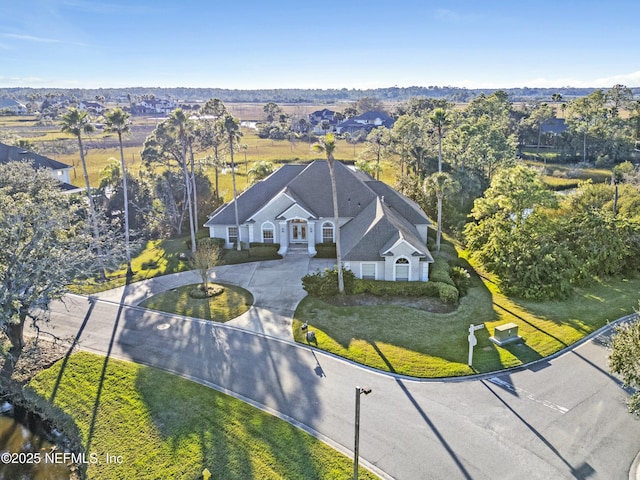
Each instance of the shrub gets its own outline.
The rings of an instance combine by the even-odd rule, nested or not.
[[[225,238],[211,237],[196,238],[196,245],[199,246],[204,244],[217,246],[221,249],[225,247],[226,242]],[[190,250],[191,248],[191,239],[186,239],[184,243],[187,249]]]
[[[317,253],[314,258],[337,258],[336,248],[336,244],[333,242],[326,242],[324,243],[319,243],[315,245]]]
[[[338,272],[336,267],[332,269],[325,269],[324,272],[317,271],[316,273],[306,275],[302,278],[303,288],[309,295],[322,298],[338,295]],[[351,294],[354,292],[355,276],[350,270],[343,267],[343,274],[345,294]]]
[[[280,249],[280,244],[278,243],[273,243],[255,242],[250,242],[249,245],[250,249],[252,247],[259,247],[264,246],[276,249],[276,250]]]
[[[279,246],[276,244],[252,244],[249,248],[249,257],[256,257],[269,258],[278,256],[278,252]]]
[[[433,297],[438,298],[447,303],[451,304],[458,302],[459,294],[455,286],[450,285],[446,283],[432,281],[426,282],[402,282],[355,279],[353,293],[356,294],[369,294],[377,296]]]
[[[454,266],[451,270],[451,277],[454,282],[456,287],[458,290],[460,295],[466,295],[470,286],[471,282],[471,278],[469,272],[464,268],[460,266]]]
[[[197,240],[197,245],[206,244],[210,244],[218,247],[222,249],[223,248],[225,247],[226,241],[224,238],[214,237],[208,237],[206,238],[202,238]]]
[[[442,257],[436,257],[433,264],[431,264],[429,277],[430,281],[437,282],[441,282],[455,287],[456,285],[452,279],[450,274],[451,270],[448,262]]]
[[[450,285],[445,283],[440,283],[432,282],[437,285],[438,297],[444,302],[448,304],[454,304],[458,301],[459,297],[459,293],[455,286]]]
[[[214,284],[208,285],[206,292],[204,286],[201,284],[190,290],[188,294],[191,298],[198,299],[203,299],[210,298],[216,296],[221,295],[225,290],[223,286]]]

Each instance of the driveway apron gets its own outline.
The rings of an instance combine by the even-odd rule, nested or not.
[[[283,260],[258,262],[246,285],[241,285],[254,295],[254,306],[239,317],[228,322],[227,324],[288,340],[293,340],[291,328],[293,314],[297,305],[307,293],[302,288],[301,278],[309,272],[311,260],[307,253],[289,253]],[[212,278],[223,281],[225,276],[220,276],[215,271]]]

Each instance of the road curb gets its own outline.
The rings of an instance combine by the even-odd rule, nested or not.
[[[634,460],[631,465],[629,473],[629,480],[640,480],[640,451],[636,456]]]

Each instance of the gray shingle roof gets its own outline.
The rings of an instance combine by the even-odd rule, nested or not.
[[[38,169],[43,168],[48,169],[52,171],[70,169],[71,166],[45,156],[21,148],[0,143],[0,164],[4,164],[16,161],[19,162],[28,162],[32,164],[34,168]],[[60,189],[71,192],[71,191],[80,190],[75,186],[64,182],[60,182]]]
[[[544,121],[541,125],[541,129],[543,133],[550,133],[558,135],[567,131],[568,127],[566,124],[564,119],[553,118]]]
[[[258,182],[242,193],[238,197],[239,222],[243,223],[253,214],[267,203],[276,195],[285,188],[287,184],[304,170],[305,165],[288,164],[278,169],[268,177]],[[227,225],[231,225],[235,224],[235,217],[233,201],[223,205],[211,214],[209,220],[204,224],[207,226],[218,224]]]
[[[425,224],[430,226],[431,222],[417,203],[398,192],[383,182],[371,179],[367,184],[376,194],[384,198],[384,202],[396,210],[406,219],[413,224]]]
[[[333,206],[331,185],[327,161],[313,161],[298,176],[289,183],[288,189],[292,191],[307,205],[311,207],[318,217],[333,217]],[[354,217],[364,209],[377,195],[360,180],[355,172],[339,162],[334,162],[334,167],[338,197],[338,208],[340,217]]]
[[[383,257],[383,253],[401,239],[405,241],[415,249],[417,256],[423,257],[428,261],[434,261],[429,251],[420,238],[416,228],[391,207],[377,197],[365,208],[362,213],[343,226],[341,230],[341,244],[344,261],[379,261]]]
[[[4,164],[14,161],[24,161],[31,162],[35,168],[47,168],[53,170],[57,170],[71,168],[70,166],[63,163],[33,152],[28,151],[21,148],[0,143],[0,163]]]

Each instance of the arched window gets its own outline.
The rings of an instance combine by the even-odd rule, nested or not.
[[[274,238],[274,225],[270,222],[265,222],[262,226],[262,242],[265,243],[274,243],[275,239]]]
[[[396,260],[395,265],[395,281],[409,281],[410,267],[410,263],[408,259],[401,257]]]
[[[322,242],[325,243],[331,243],[335,241],[334,236],[334,227],[332,223],[330,222],[324,222],[322,226]]]

